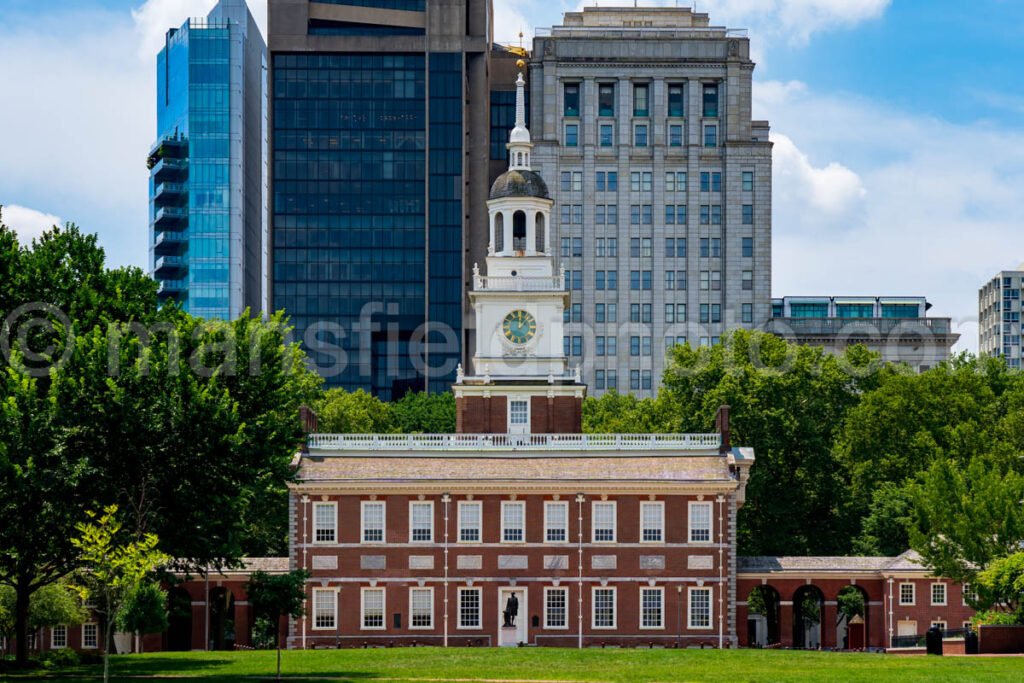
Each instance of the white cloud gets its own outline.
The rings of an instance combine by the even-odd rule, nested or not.
[[[819,218],[836,219],[856,209],[866,192],[859,176],[849,169],[834,161],[822,167],[813,166],[805,153],[800,151],[788,136],[776,133],[771,138],[774,143],[773,172],[776,191],[775,202],[796,202],[819,214]]]
[[[892,0],[720,0],[707,6],[700,6],[701,11],[709,12],[713,24],[747,27],[764,37],[774,40],[781,39],[794,44],[805,44],[814,33],[841,28],[847,28],[881,16]]]
[[[152,60],[162,47],[167,29],[180,27],[188,18],[206,16],[218,0],[146,0],[139,8],[132,10],[132,16],[139,38],[138,54],[141,60],[148,61]],[[266,0],[250,0],[247,4],[263,35],[266,36],[267,4]]]
[[[773,295],[828,294],[925,295],[935,305],[930,314],[951,317],[962,326],[960,348],[976,350],[977,288],[995,273],[1020,261],[1019,236],[1024,216],[1019,190],[1024,184],[1024,133],[986,124],[960,125],[903,111],[845,94],[824,96],[800,87],[756,83],[755,118],[769,117],[774,132]]]
[[[62,225],[62,221],[58,216],[33,209],[14,204],[2,205],[2,222],[14,230],[18,236],[20,242],[27,244],[33,239],[38,237],[46,230],[56,225]]]

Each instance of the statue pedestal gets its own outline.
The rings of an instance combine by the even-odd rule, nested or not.
[[[518,627],[506,627],[502,626],[500,630],[499,635],[499,645],[503,647],[514,647],[519,645],[519,631]]]

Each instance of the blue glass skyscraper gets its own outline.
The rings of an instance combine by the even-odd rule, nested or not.
[[[264,283],[266,168],[265,122],[266,114],[266,46],[244,0],[221,0],[206,17],[189,19],[180,28],[167,31],[165,46],[157,56],[157,137],[148,157],[150,172],[150,228],[151,266],[162,300],[175,300],[188,312],[201,317],[233,319],[249,308],[255,315],[266,309]]]
[[[467,231],[474,222],[486,233],[488,114],[487,60],[490,47],[490,3],[485,0],[269,0],[271,207],[271,308],[285,310],[314,363],[331,386],[366,390],[388,400],[410,390],[448,391],[467,343],[465,285],[469,262]]]

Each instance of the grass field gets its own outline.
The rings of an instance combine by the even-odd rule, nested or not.
[[[1024,681],[1024,658],[938,657],[774,651],[654,650],[457,649],[418,648],[386,650],[284,651],[282,673],[289,681],[338,681],[380,683],[403,681],[524,682],[557,681],[622,683],[750,681],[765,682],[806,681],[888,681],[911,682]],[[137,680],[149,676],[179,680],[196,680],[208,683],[272,679],[276,660],[274,651],[157,654],[112,657],[113,680]],[[47,675],[65,681],[88,681],[99,679],[101,667],[85,667]],[[38,672],[24,676],[11,676],[9,680],[36,680],[45,675]]]

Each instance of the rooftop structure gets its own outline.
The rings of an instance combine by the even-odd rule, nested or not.
[[[905,363],[920,372],[948,359],[960,335],[952,330],[951,318],[928,318],[927,311],[932,307],[925,297],[901,296],[791,296],[772,299],[772,318],[767,321],[765,330],[792,342],[824,347],[829,353],[841,352],[849,345],[860,344],[880,353],[885,362]]]

